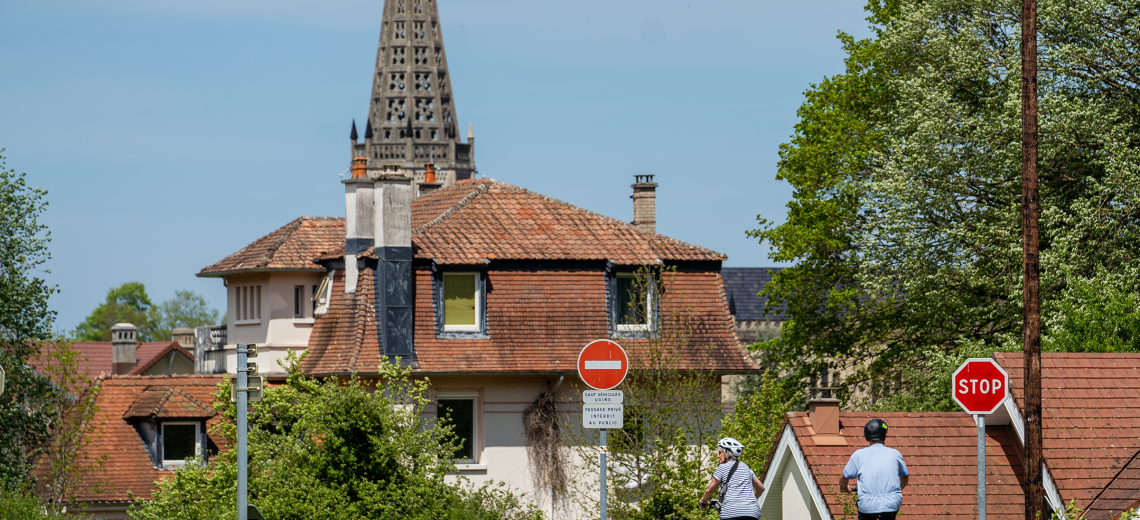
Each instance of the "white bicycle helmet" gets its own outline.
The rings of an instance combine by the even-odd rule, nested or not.
[[[742,455],[744,447],[740,442],[733,438],[727,437],[718,441],[717,447],[733,457],[738,458]]]

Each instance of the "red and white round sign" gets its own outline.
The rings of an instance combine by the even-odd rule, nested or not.
[[[991,414],[1000,406],[1007,396],[1008,384],[1008,375],[994,360],[987,358],[970,358],[955,371],[952,378],[954,400],[967,412],[973,414]]]
[[[595,340],[584,347],[578,358],[578,373],[582,380],[591,387],[598,390],[609,390],[619,385],[627,375],[628,369],[628,358],[623,348],[615,342],[608,340]]]

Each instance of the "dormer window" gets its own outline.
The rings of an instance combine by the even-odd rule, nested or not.
[[[160,422],[161,430],[162,466],[167,467],[179,467],[184,466],[186,461],[200,454],[202,450],[201,439],[201,422],[164,422]]]
[[[611,333],[616,338],[644,338],[655,330],[657,315],[653,277],[641,273],[625,272],[609,272],[607,276],[607,301],[610,308],[611,320]]]
[[[216,446],[207,450],[209,441],[205,431],[208,419],[216,415],[216,411],[179,389],[159,386],[147,386],[122,417],[134,426],[153,465],[157,468],[169,469],[183,467],[187,460],[206,455],[211,451],[216,451]]]
[[[312,297],[313,307],[313,316],[325,314],[328,309],[332,287],[332,280],[333,272],[329,272],[322,280],[320,286],[315,286]]]
[[[450,338],[461,339],[479,339],[486,338],[486,306],[485,283],[486,274],[482,272],[443,271],[435,273],[433,279],[437,335],[441,339]]]

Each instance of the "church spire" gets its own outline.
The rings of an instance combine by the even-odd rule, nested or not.
[[[470,178],[475,167],[471,144],[463,142],[457,130],[455,100],[450,81],[436,0],[385,0],[367,128],[373,129],[373,135],[367,135],[361,151],[368,160],[368,168],[379,168],[385,165],[398,165],[413,173],[417,183],[423,182],[426,162],[434,162],[438,179],[446,186],[460,179]]]

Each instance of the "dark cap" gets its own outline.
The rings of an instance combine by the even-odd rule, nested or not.
[[[888,425],[880,419],[872,419],[865,424],[864,431],[865,440],[872,442],[884,442],[887,435]]]

